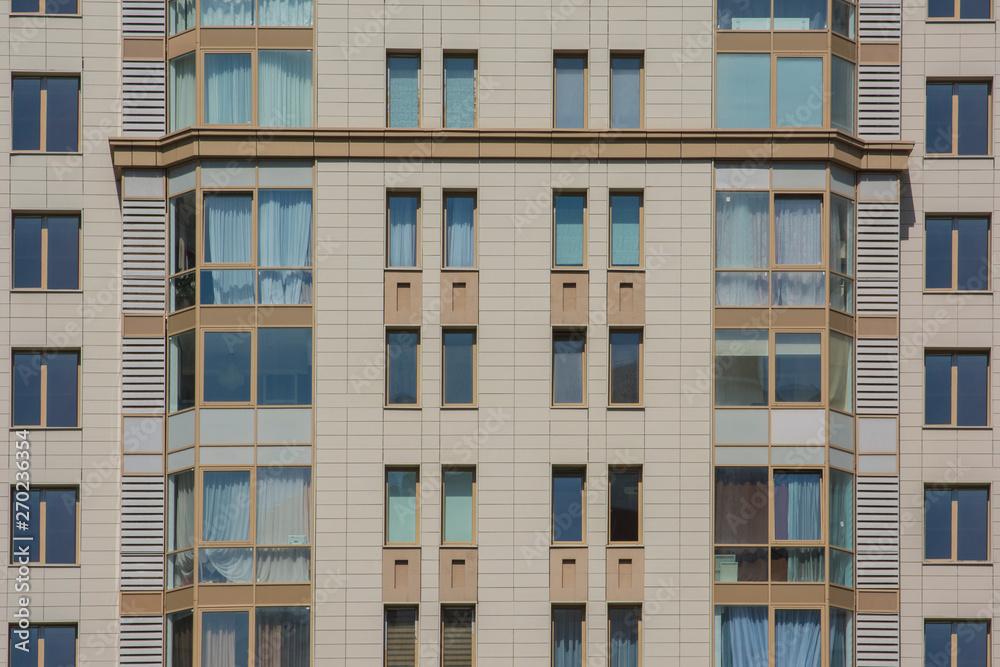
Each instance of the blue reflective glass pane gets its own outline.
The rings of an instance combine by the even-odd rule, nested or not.
[[[584,393],[583,380],[583,361],[585,345],[585,339],[583,333],[571,332],[557,332],[553,339],[553,402],[557,404],[583,404]]]
[[[951,424],[951,374],[952,358],[950,354],[926,354],[925,359],[925,424]]]
[[[250,269],[238,269],[236,270],[202,270],[200,278],[201,305],[242,305],[254,303],[254,271]]]
[[[926,219],[926,254],[925,258],[926,270],[926,287],[932,289],[947,289],[952,287],[952,236],[953,222],[951,218],[945,219]]]
[[[610,401],[614,404],[638,404],[640,400],[640,355],[641,333],[637,331],[613,331],[609,333],[610,345]]]
[[[12,426],[19,426],[40,425],[41,417],[41,370],[42,356],[37,353],[14,353],[13,368],[13,405]]]
[[[641,213],[642,199],[641,195],[611,195],[610,200],[611,222],[611,266],[639,267],[641,256]]]
[[[24,491],[13,490],[11,494],[11,515],[12,534],[11,563],[22,564],[38,562],[40,557],[41,526],[40,505],[42,492],[38,490]]]
[[[988,358],[986,354],[960,354],[955,357],[957,368],[957,424],[961,426],[983,426],[987,425],[989,404],[988,398],[989,390],[989,379]]]
[[[474,57],[468,56],[451,56],[446,58],[444,67],[445,77],[445,127],[452,128],[473,128],[475,123],[475,97],[476,61]]]
[[[445,331],[443,335],[444,357],[443,361],[444,379],[444,404],[470,404],[474,402],[473,380],[474,366],[474,333],[470,331]]]
[[[583,538],[582,533],[583,500],[584,478],[582,472],[572,472],[558,471],[553,474],[553,542],[581,542]]]
[[[955,0],[928,0],[928,17],[933,18],[952,18],[955,14],[954,6]],[[973,0],[965,0],[968,1],[975,1]],[[963,7],[966,2],[963,2]]]
[[[29,77],[14,77],[13,81],[12,94],[12,150],[39,150],[41,138],[41,89],[42,79]]]
[[[249,402],[251,398],[251,332],[206,332],[204,340],[204,402]]]
[[[925,558],[930,560],[951,558],[951,541],[952,493],[951,489],[933,488],[926,488],[924,495],[924,516]]]
[[[49,626],[42,629],[45,642],[44,661],[44,667],[76,667],[76,628],[72,626]]]
[[[388,57],[389,128],[412,128],[419,127],[419,92],[420,60],[419,56],[398,55]]]
[[[931,154],[952,153],[952,104],[953,84],[928,83],[926,89],[927,96],[926,117],[926,140],[925,153]]]
[[[79,79],[74,77],[50,77],[45,80],[47,95],[46,150],[50,152],[75,152],[79,150],[79,120],[78,116],[79,98]]]
[[[76,0],[45,0],[45,13],[52,15],[70,15],[78,13]]]
[[[770,54],[717,54],[717,88],[716,115],[718,128],[767,128],[771,127],[770,108],[771,85],[770,80]]]
[[[924,637],[925,654],[924,663],[925,667],[951,666],[951,644],[952,622],[925,622]]]
[[[11,13],[37,13],[39,10],[39,0],[12,0],[11,5]]]
[[[259,328],[258,333],[258,347],[257,370],[258,374],[257,405],[310,405],[312,401],[312,328]]]
[[[76,562],[76,523],[77,493],[75,489],[45,489],[46,515],[46,563],[55,564],[71,564]],[[48,646],[46,646],[46,656],[48,656]]]
[[[586,204],[584,195],[556,195],[554,199],[554,266],[562,266],[577,267],[583,265],[584,251],[584,213]]]
[[[990,290],[989,281],[989,227],[988,220],[984,218],[978,219],[960,219],[956,221],[958,232],[958,263],[957,290]]]
[[[957,530],[958,544],[957,559],[963,561],[985,561],[989,559],[988,547],[989,539],[989,496],[987,488],[958,488],[955,492],[957,503]]]
[[[639,128],[641,123],[641,58],[632,56],[630,57],[612,57],[611,64],[612,107],[611,128]]]
[[[443,529],[442,542],[453,542],[467,543],[475,541],[473,532],[475,500],[474,496],[475,480],[475,474],[473,470],[444,470],[443,475]]]
[[[79,285],[79,231],[80,227],[79,218],[75,216],[51,216],[47,218],[48,236],[47,289],[77,289]]]
[[[47,377],[47,396],[46,400],[47,412],[46,419],[48,427],[74,427],[78,425],[79,359],[79,353],[46,353]]]
[[[41,253],[42,221],[41,217],[26,217],[18,216],[14,218],[13,261],[13,288],[38,288],[42,286],[41,277]]]
[[[961,0],[960,7],[961,19],[990,19],[991,0]],[[952,14],[948,14],[950,17]]]
[[[959,621],[954,623],[954,632],[956,636],[957,658],[956,667],[982,667],[988,664],[989,642],[989,627],[987,622],[971,622]]]
[[[386,400],[388,404],[416,404],[418,399],[417,375],[418,371],[418,347],[419,335],[417,331],[390,331],[387,335],[387,396]]]
[[[584,57],[578,56],[562,56],[555,58],[555,69],[556,105],[555,124],[556,128],[583,128],[585,123],[585,73],[586,61]]]
[[[777,127],[819,127],[823,125],[823,62],[821,58],[777,58]]]
[[[820,402],[822,395],[821,379],[822,369],[819,334],[775,334],[775,400],[779,402]]]
[[[33,626],[23,630],[16,628],[12,624],[10,628],[10,667],[39,667],[39,644],[38,638],[39,627]]]
[[[957,83],[958,95],[958,155],[986,155],[990,152],[988,144],[990,115],[989,104],[989,84],[985,82]]]

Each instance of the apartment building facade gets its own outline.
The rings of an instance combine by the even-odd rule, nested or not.
[[[0,19],[7,42],[1,110],[3,312],[6,368],[0,407],[9,417],[7,637],[0,660],[12,665],[306,666],[310,665],[469,665],[814,667],[993,664],[997,554],[991,357],[996,335],[991,219],[997,204],[992,86],[998,65],[995,8],[981,0],[747,0],[387,1],[265,0],[10,0]]]

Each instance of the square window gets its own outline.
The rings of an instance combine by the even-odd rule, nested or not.
[[[642,499],[641,491],[642,487],[641,468],[619,468],[611,467],[609,471],[609,543],[640,543],[642,535],[641,523]]]
[[[583,667],[585,624],[585,607],[568,607],[554,606],[552,610],[552,639],[553,665],[560,667]]]
[[[80,280],[80,215],[36,215],[14,214],[13,263],[13,289],[79,290]]]
[[[642,91],[643,75],[643,56],[639,54],[611,54],[611,128],[616,129],[636,129],[642,127],[642,111],[643,95]]]
[[[960,561],[985,562],[990,560],[989,547],[989,491],[988,487],[964,486],[954,487],[926,486],[924,496],[925,559],[939,561]]]
[[[419,544],[418,515],[419,473],[418,468],[386,468],[386,544]]]
[[[398,53],[388,55],[388,75],[387,106],[388,128],[416,128],[420,126],[420,53]]]
[[[552,373],[553,391],[553,405],[583,405],[585,401],[584,389],[585,383],[585,364],[586,332],[578,330],[562,331],[553,331],[553,369]]]
[[[642,401],[642,352],[643,334],[642,330],[612,329],[609,333],[609,355],[610,367],[609,374],[610,396],[609,400],[611,405],[640,405]]]
[[[929,351],[925,353],[925,424],[948,426],[987,426],[989,417],[989,356],[987,352],[959,352]]]
[[[206,403],[213,402],[236,402],[247,403],[251,402],[252,382],[252,332],[210,332],[204,333],[204,392],[203,399]]]
[[[442,634],[441,638],[442,656],[442,664],[446,667],[471,667],[474,663],[475,631],[475,611],[473,607],[462,607],[444,606],[441,611]]]
[[[78,427],[80,351],[13,351],[13,387],[11,425],[17,427],[32,426],[54,428]]]
[[[584,521],[586,492],[585,469],[575,468],[555,468],[553,472],[552,485],[553,483],[552,519],[553,543],[585,543]]]
[[[419,393],[418,389],[420,338],[419,329],[389,329],[386,335],[387,344],[386,359],[386,405],[418,405]]]
[[[445,194],[445,258],[444,267],[449,268],[475,268],[476,231],[475,227],[476,217],[476,198],[474,194]]]
[[[937,290],[985,291],[990,289],[990,230],[989,219],[985,217],[964,217],[960,218],[926,218],[925,268],[925,288]]]
[[[412,268],[417,266],[419,194],[415,193],[389,193],[388,198],[388,208],[387,265],[391,268]]]
[[[446,128],[475,128],[476,116],[476,95],[477,61],[476,55],[468,54],[446,54],[444,58],[444,124]]]
[[[443,356],[442,363],[444,396],[443,405],[474,405],[476,401],[475,387],[476,365],[476,332],[472,330],[444,330],[442,334]]]
[[[716,663],[717,667],[724,665],[769,665],[769,627],[767,606],[715,606],[716,649],[718,657]]]
[[[925,667],[987,667],[990,663],[989,659],[990,649],[990,624],[986,621],[962,620],[953,621],[947,620],[925,620],[924,633],[925,654],[924,663]]]
[[[615,267],[640,267],[642,260],[642,243],[643,237],[642,222],[643,198],[641,193],[611,193],[610,198],[610,219],[611,231],[610,246],[610,266]]]
[[[586,105],[587,59],[586,54],[564,54],[556,53],[554,59],[555,104],[554,123],[555,128],[576,129],[586,127]]]
[[[586,234],[586,193],[553,193],[553,266],[560,268],[568,268],[583,267],[585,262]]]
[[[168,0],[167,7],[168,29],[168,35],[173,35],[194,28],[196,23],[195,18],[196,18],[197,6],[196,0]]]
[[[287,405],[311,405],[313,368],[312,328],[262,327],[257,329],[257,405],[264,406]]]
[[[418,609],[414,607],[385,607],[385,667],[417,667],[417,631]]]
[[[255,611],[255,664],[260,666],[307,667],[312,664],[310,659],[311,641],[310,634],[311,616],[309,607],[257,607]]]
[[[77,663],[78,629],[76,625],[31,625],[26,628],[19,628],[16,623],[11,623],[9,630],[10,647],[9,652],[11,667],[74,667]]]
[[[79,152],[79,113],[80,81],[78,77],[25,77],[15,76],[12,80],[12,109],[13,135],[12,151]]]
[[[74,564],[78,562],[77,529],[79,510],[79,494],[77,488],[36,488],[26,491],[11,488],[11,514],[16,520],[11,522],[11,563],[18,564],[36,563],[52,565]]]
[[[972,81],[952,82],[929,81],[926,86],[926,154],[955,155],[989,155],[991,86],[989,82]]]
[[[442,543],[470,544],[475,542],[476,500],[475,468],[445,468],[442,472]]]

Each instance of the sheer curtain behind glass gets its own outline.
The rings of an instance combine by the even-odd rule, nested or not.
[[[621,608],[610,607],[608,611],[609,619],[609,667],[639,667],[639,608],[635,607]]]
[[[310,611],[308,607],[257,607],[256,615],[255,667],[310,667]]]
[[[249,613],[245,611],[235,611],[231,612],[203,612],[201,618],[202,631],[201,654],[202,658],[201,663],[202,667],[248,667],[249,639]]]
[[[768,608],[764,606],[716,606],[715,611],[715,667],[768,667]]]
[[[776,626],[775,631],[775,667],[820,667],[822,658],[821,643],[821,610],[777,609],[775,613]]]
[[[553,612],[553,667],[583,667],[582,637],[583,610],[576,608],[555,608]]]
[[[584,223],[586,200],[584,195],[556,195],[553,199],[554,233],[554,265],[561,267],[578,267],[583,266],[584,258]]]
[[[807,472],[784,473],[774,472],[775,540],[820,540],[822,531],[821,512],[821,473]]]
[[[252,199],[250,195],[236,194],[211,194],[204,197],[205,235],[205,261],[209,263],[249,263],[251,259],[252,235]]]
[[[767,269],[770,264],[770,201],[768,192],[746,192],[724,191],[716,193],[716,229],[715,240],[717,269]],[[767,273],[763,272],[719,271],[716,275],[716,304],[726,306],[753,306],[768,305]]]
[[[260,13],[259,24],[263,26],[311,26],[313,22],[313,7],[312,0],[259,0],[259,9]]]
[[[251,80],[252,56],[248,53],[205,53],[205,123],[210,124],[249,124],[251,120]]]
[[[473,267],[475,263],[475,243],[474,232],[475,210],[475,197],[467,195],[463,196],[453,195],[446,198],[446,218],[447,222],[446,235],[447,239],[446,250],[446,266],[450,268],[460,268]]]
[[[254,0],[201,0],[201,26],[249,26],[254,25]]]
[[[312,50],[258,50],[258,124],[262,127],[307,127],[312,125],[313,54]]]
[[[169,65],[170,74],[169,83],[169,131],[172,132],[195,125],[196,67],[195,53],[191,53],[170,60]]]
[[[249,510],[251,501],[250,494],[250,471],[206,471],[204,475],[203,522],[203,542],[246,542],[250,539],[249,529],[250,519]]]
[[[417,219],[418,195],[390,195],[388,209],[389,224],[388,253],[388,267],[416,267]]]
[[[822,241],[821,202],[820,198],[795,198],[777,197],[775,201],[775,263],[781,265],[822,265],[821,247]]]
[[[311,542],[311,472],[310,468],[288,467],[259,467],[257,481],[257,502],[256,543],[262,545],[276,545],[307,544]],[[309,549],[259,549],[257,581],[276,581],[297,582],[309,580]]]
[[[259,250],[258,263],[259,267],[311,267],[312,253],[312,190],[259,190],[259,192],[258,224],[259,236]],[[308,271],[260,271],[260,304],[296,304],[312,302],[311,286],[311,275]]]
[[[472,56],[447,56],[445,60],[445,127],[452,128],[473,128],[475,123],[475,99],[476,59]]]
[[[388,127],[393,128],[412,128],[419,127],[419,93],[420,59],[418,55],[393,55],[388,57]]]

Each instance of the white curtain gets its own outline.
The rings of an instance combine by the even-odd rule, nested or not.
[[[776,473],[774,475],[775,497],[775,537],[780,540],[818,540],[821,536],[821,477],[819,473]]]
[[[232,612],[204,612],[201,619],[202,631],[202,667],[248,667],[249,631],[249,613],[245,611],[234,611]]]
[[[260,0],[259,7],[259,26],[311,26],[313,22],[313,7],[312,0]]]
[[[822,264],[821,247],[822,231],[820,199],[816,198],[775,198],[776,265],[818,265]]]
[[[721,306],[767,307],[769,301],[768,272],[744,271],[737,272],[719,271],[715,275],[716,282],[715,299],[716,305]]]
[[[257,551],[257,575],[256,579],[258,583],[304,583],[310,581],[310,548],[267,548],[259,547]]]
[[[779,306],[812,306],[819,307],[825,305],[825,272],[772,272],[772,305]]]
[[[716,642],[715,651],[715,667],[768,667],[768,608],[764,606],[717,606],[715,613]]]
[[[205,261],[212,263],[249,263],[251,259],[252,227],[252,198],[248,195],[230,195],[213,194],[204,196],[205,231]]]
[[[253,581],[253,550],[249,548],[204,548],[199,549],[199,583],[249,583]]]
[[[447,240],[446,261],[446,267],[473,267],[475,246],[474,238],[475,198],[471,196],[451,196],[446,199]]]
[[[203,542],[244,542],[249,540],[250,479],[249,471],[208,471],[204,473],[203,524]]]
[[[201,284],[202,305],[210,304],[215,305],[223,304],[228,305],[254,304],[254,272],[250,270],[236,269],[234,270],[202,270],[201,275],[202,286]]]
[[[169,102],[169,133],[195,125],[196,95],[196,62],[194,52],[171,60],[169,66],[170,71]]]
[[[167,535],[167,552],[192,547],[194,543],[194,470],[187,470],[169,476],[168,487],[168,513],[169,527]]]
[[[201,26],[253,26],[254,0],[201,0]]]
[[[583,613],[582,609],[570,608],[566,609],[556,608],[553,612],[553,667],[582,667],[582,633]]]
[[[821,582],[825,580],[825,569],[823,548],[788,548],[787,553],[787,582]]]
[[[775,667],[821,667],[821,610],[806,610],[778,609],[775,613],[776,618],[775,639]]]
[[[195,0],[170,0],[168,6],[169,36],[195,27],[195,20],[196,4]]]
[[[417,218],[418,198],[414,195],[394,195],[389,197],[389,254],[389,267],[416,267]]]
[[[312,125],[312,54],[312,50],[258,50],[258,125],[262,127],[307,127]]]
[[[304,267],[312,265],[312,190],[260,190],[258,216],[259,240],[259,254],[258,265],[262,267]],[[311,303],[312,289],[311,271],[259,271],[260,304],[292,304]]]
[[[619,608],[612,607],[608,609],[609,618],[610,656],[609,667],[638,667],[639,662],[638,628],[640,612],[637,607]]]
[[[249,124],[251,120],[251,55],[247,53],[210,53],[205,55],[205,123],[210,124]]]
[[[190,549],[167,556],[167,584],[168,588],[175,588],[192,584],[194,577],[194,553],[193,549]]]
[[[309,544],[311,519],[311,472],[310,468],[290,467],[259,467],[258,471],[257,488],[257,544],[268,545]]]
[[[770,264],[769,259],[769,192],[744,192],[727,191],[716,193],[716,267],[733,269],[768,268]]]

